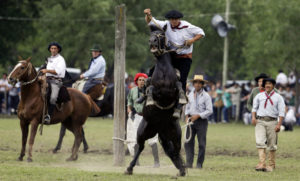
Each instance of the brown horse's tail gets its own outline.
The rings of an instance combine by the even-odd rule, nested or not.
[[[100,109],[97,105],[88,94],[87,96],[91,104],[91,112],[90,116],[96,116],[100,111]]]

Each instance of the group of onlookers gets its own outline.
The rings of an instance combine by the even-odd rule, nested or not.
[[[20,98],[20,84],[18,83],[15,85],[14,86],[8,83],[7,78],[7,74],[3,72],[2,77],[0,80],[0,114],[16,114],[17,108]]]

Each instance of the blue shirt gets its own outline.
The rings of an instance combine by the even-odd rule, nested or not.
[[[101,55],[97,57],[92,59],[91,62],[91,63],[88,70],[83,74],[84,77],[89,79],[98,78],[103,78],[105,75],[106,64],[105,60],[102,55]]]

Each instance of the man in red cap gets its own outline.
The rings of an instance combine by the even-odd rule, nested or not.
[[[145,81],[148,77],[146,74],[142,73],[137,73],[135,76],[134,81],[137,86],[131,89],[128,95],[127,100],[128,100],[127,107],[129,118],[127,122],[127,144],[129,151],[132,156],[134,156],[134,154],[137,150],[136,145],[136,140],[138,127],[141,122],[143,118],[142,114],[144,103],[145,102],[139,103],[137,103],[136,99],[139,99],[142,95],[144,91],[145,85]],[[160,166],[159,161],[157,144],[158,140],[158,135],[156,135],[156,136],[148,140],[148,144],[151,146],[153,155],[154,157],[154,167],[158,167]]]

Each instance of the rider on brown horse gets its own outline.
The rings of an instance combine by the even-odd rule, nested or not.
[[[89,95],[93,98],[91,99],[95,99],[97,98],[101,95],[102,85],[104,79],[106,66],[106,62],[103,56],[102,55],[102,51],[99,45],[93,45],[95,46],[91,49],[92,53],[92,58],[89,65],[88,70],[82,74],[80,76],[81,79],[86,78],[88,79],[85,84],[83,88],[83,92],[87,94],[90,92],[91,88],[98,87],[96,93],[97,91],[99,95],[95,96],[93,95]]]
[[[63,85],[62,80],[65,76],[66,68],[66,64],[64,59],[60,54],[61,50],[62,52],[62,47],[56,42],[51,42],[48,47],[48,51],[51,52],[51,56],[47,58],[47,64],[46,68],[41,70],[42,74],[46,74],[47,79],[47,83],[51,86],[50,105],[48,107],[48,113],[45,117],[45,123],[50,123],[51,116],[54,110],[59,92],[59,91],[62,86]]]

